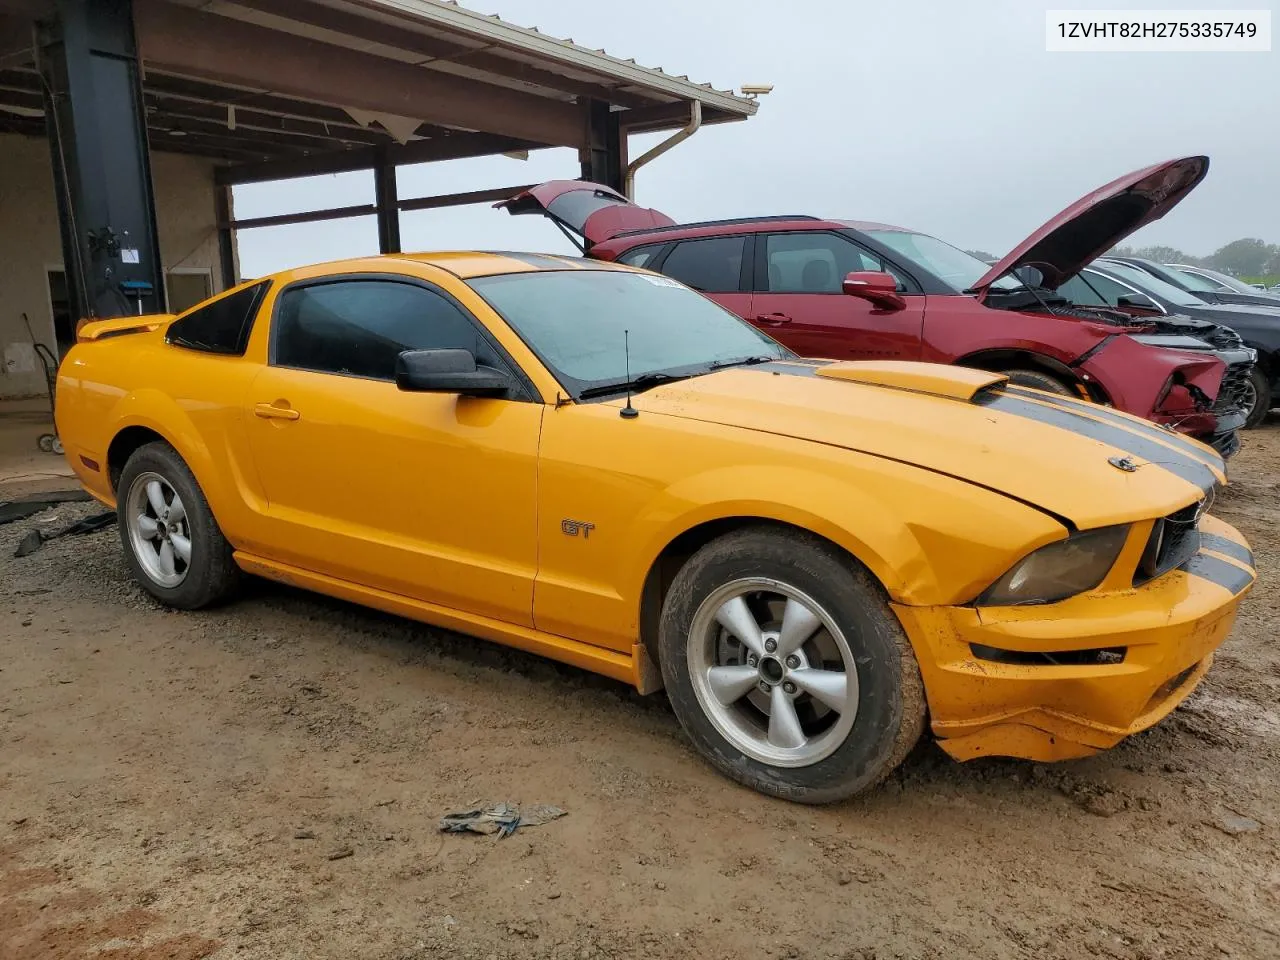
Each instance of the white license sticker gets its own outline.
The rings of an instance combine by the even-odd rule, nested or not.
[[[658,286],[678,288],[682,286],[679,282],[673,280],[667,277],[655,275],[649,275],[641,274],[642,278],[653,284]]]
[[[135,248],[123,248],[121,251],[121,262],[127,264],[136,264],[140,263],[140,259],[139,250]]]

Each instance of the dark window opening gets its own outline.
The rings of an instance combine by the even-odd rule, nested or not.
[[[742,262],[745,248],[745,237],[737,236],[680,241],[662,264],[662,272],[696,290],[709,293],[738,292],[741,287]]]
[[[255,316],[269,284],[265,281],[228,294],[180,317],[169,325],[166,335],[167,342],[190,349],[228,355],[242,356],[246,349]]]
[[[397,357],[404,350],[461,348],[471,351],[479,364],[508,370],[508,366],[473,322],[459,307],[442,295],[415,284],[390,280],[350,280],[296,286],[281,293],[276,311],[272,364],[325,373],[393,380]]]
[[[76,340],[76,324],[72,314],[65,272],[61,270],[50,270],[47,275],[57,356],[63,357]]]

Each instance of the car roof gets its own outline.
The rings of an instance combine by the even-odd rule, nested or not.
[[[675,224],[666,226],[623,231],[594,245],[593,252],[611,251],[615,253],[641,245],[685,239],[712,237],[730,233],[736,234],[765,232],[771,230],[800,231],[822,231],[843,230],[912,232],[906,228],[881,223],[816,217],[810,215],[789,214],[714,220]]]
[[[323,268],[326,274],[358,273],[376,269],[393,268],[398,261],[423,264],[441,269],[461,279],[468,279],[489,276],[544,271],[593,270],[608,270],[630,272],[646,272],[626,265],[585,259],[575,255],[546,254],[520,251],[498,251],[461,250],[400,253],[343,259],[315,265]],[[282,271],[287,275],[293,271]]]

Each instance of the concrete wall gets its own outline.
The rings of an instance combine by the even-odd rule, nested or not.
[[[37,340],[52,347],[54,338],[46,271],[60,267],[62,258],[49,147],[44,139],[0,133],[0,397],[20,397],[45,393],[44,373],[32,349],[21,315],[26,312]],[[212,162],[176,154],[152,154],[153,178],[162,262],[166,271],[178,267],[211,269],[213,291],[220,289]]]

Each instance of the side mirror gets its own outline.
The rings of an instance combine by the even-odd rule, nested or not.
[[[491,367],[479,365],[471,351],[463,349],[404,350],[397,356],[395,375],[398,390],[416,392],[455,393],[461,396],[480,397],[503,397],[513,386],[512,378],[506,373]]]
[[[1140,293],[1131,293],[1119,297],[1117,301],[1117,307],[1124,307],[1141,309],[1151,311],[1160,312],[1158,305],[1147,295]]]
[[[866,300],[878,307],[893,311],[905,309],[907,303],[897,291],[897,281],[893,276],[885,272],[871,271],[850,272],[842,282],[842,293]]]

